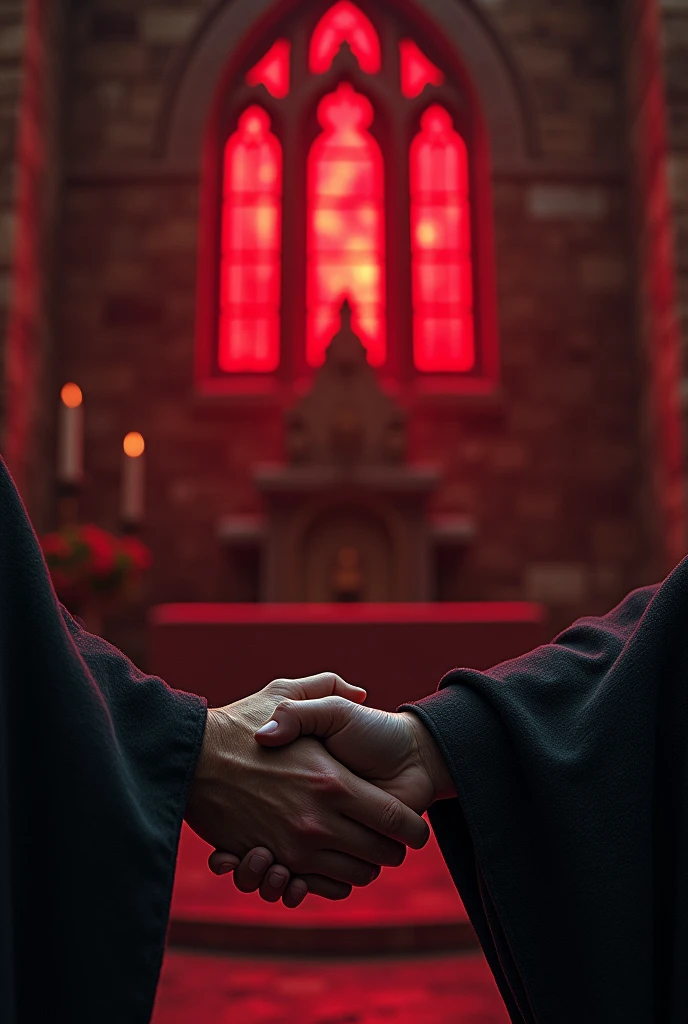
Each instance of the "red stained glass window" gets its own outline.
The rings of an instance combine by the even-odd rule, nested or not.
[[[289,40],[281,39],[276,41],[263,57],[254,66],[246,75],[246,82],[250,86],[264,85],[273,97],[280,99],[286,97],[289,92],[289,67],[290,45]]]
[[[309,58],[309,67],[312,73],[318,74],[325,73],[330,67],[343,42],[348,43],[360,66],[362,71],[371,74],[379,73],[381,64],[379,38],[370,20],[349,0],[338,0],[323,16],[316,27],[311,38]]]
[[[436,104],[427,109],[421,119],[420,131],[413,141],[410,153],[410,180],[414,362],[418,370],[428,372],[465,372],[471,370],[475,363],[472,292],[470,218],[467,153],[465,143],[453,126],[451,117],[443,107]]]
[[[221,370],[229,372],[272,372],[279,364],[279,331],[282,162],[280,143],[270,130],[270,120],[263,108],[253,105],[240,116],[237,128],[225,144],[224,159],[220,279],[219,364]]]
[[[399,42],[401,89],[404,96],[408,98],[414,98],[421,94],[426,85],[441,85],[444,80],[444,75],[423,53],[413,41],[408,39],[404,39]]]
[[[368,130],[374,116],[370,102],[344,82],[335,92],[322,98],[317,112],[322,131],[312,145],[308,160],[307,289],[307,360],[312,367],[322,364],[326,347],[339,326],[339,309],[344,298],[348,298],[353,310],[352,325],[366,346],[370,363],[378,366],[385,360],[385,303],[384,202],[383,160],[378,144]]]

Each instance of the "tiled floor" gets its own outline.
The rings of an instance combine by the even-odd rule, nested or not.
[[[444,957],[339,962],[241,959],[236,957],[202,956],[173,950],[166,956],[152,1024],[451,1024],[507,1024],[509,1020],[484,959],[478,954]]]

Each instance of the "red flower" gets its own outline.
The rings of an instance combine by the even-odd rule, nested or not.
[[[142,572],[150,568],[152,564],[152,556],[150,551],[137,537],[131,536],[125,536],[119,539],[120,548],[131,560],[133,568],[138,572]]]
[[[61,560],[69,558],[71,551],[70,547],[63,535],[59,533],[50,533],[44,535],[41,539],[41,546],[46,560]]]
[[[85,524],[79,528],[79,540],[88,547],[90,554],[90,567],[92,575],[96,578],[103,578],[112,574],[115,569],[117,552],[115,537],[93,524]]]

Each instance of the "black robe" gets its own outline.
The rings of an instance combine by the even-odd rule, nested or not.
[[[166,934],[177,847],[188,787],[196,765],[205,726],[206,708],[202,698],[169,689],[160,679],[143,674],[115,648],[81,628],[57,600],[36,538],[4,463],[0,459],[0,1021],[4,1024],[33,1024],[57,1020],[77,1024],[144,1024],[150,1019]]]
[[[458,669],[445,676],[437,693],[412,706],[433,734],[450,769],[458,798],[435,803],[430,812],[432,826],[513,1020],[548,1024],[684,1024],[688,1021],[688,560],[684,560],[661,586],[635,591],[605,617],[581,619],[545,647],[486,672]]]
[[[429,812],[436,834],[513,1020],[551,1024],[684,1024],[688,1019],[688,763],[688,562],[682,563],[662,586],[635,592],[608,616],[581,620],[550,644],[486,673],[458,669],[444,678],[439,692],[413,706],[436,737],[452,773],[459,798],[437,803]],[[63,1020],[76,1024],[143,1024],[149,1019],[161,960],[181,821],[205,726],[204,702],[139,672],[119,651],[83,630],[57,603],[35,536],[8,474],[0,459],[0,1022],[10,1024]]]

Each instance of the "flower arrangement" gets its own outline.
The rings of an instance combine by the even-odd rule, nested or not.
[[[143,575],[152,563],[151,551],[135,536],[118,537],[92,524],[74,524],[41,537],[41,544],[57,594],[61,601],[74,612],[95,606],[101,610],[136,596]]]

